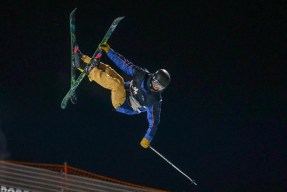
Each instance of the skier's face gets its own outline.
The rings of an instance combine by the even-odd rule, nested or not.
[[[156,77],[153,77],[151,83],[152,89],[157,92],[162,90],[165,88],[158,82],[159,81],[154,78]]]

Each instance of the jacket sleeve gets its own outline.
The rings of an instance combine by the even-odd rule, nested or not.
[[[145,135],[145,138],[150,141],[153,139],[156,133],[158,126],[160,122],[160,118],[161,108],[162,101],[159,101],[151,106],[147,107],[147,118],[149,123],[149,127]]]
[[[135,65],[131,62],[123,57],[123,56],[116,52],[112,49],[110,49],[110,50],[107,54],[107,55],[120,69],[128,75],[133,76],[137,70],[142,70],[141,68]]]

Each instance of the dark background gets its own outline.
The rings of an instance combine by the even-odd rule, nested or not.
[[[32,1],[11,1],[1,2],[1,22],[0,123],[1,159],[32,162],[61,164],[65,162],[72,166],[109,177],[151,187],[176,191],[286,191],[286,112],[286,53],[286,1],[251,1],[247,2],[235,1],[170,1],[114,1],[110,0],[86,1],[55,1],[32,3]],[[159,68],[165,68],[171,73],[172,81],[170,86],[163,94],[163,103],[160,127],[152,145],[185,173],[197,181],[198,186],[194,186],[183,176],[150,150],[141,148],[139,144],[148,126],[145,113],[137,116],[129,116],[114,112],[110,100],[110,92],[84,79],[78,90],[79,103],[75,105],[70,104],[65,111],[60,108],[61,100],[69,89],[70,77],[70,53],[69,14],[76,6],[78,9],[76,18],[77,38],[81,51],[91,56],[113,20],[120,15],[126,17],[118,26],[109,41],[111,47],[139,66],[148,68],[152,72]],[[103,61],[114,66],[104,54]]]

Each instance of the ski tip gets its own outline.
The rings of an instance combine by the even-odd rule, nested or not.
[[[77,9],[78,8],[74,8],[70,15],[71,16],[74,14]]]
[[[120,17],[117,17],[116,20],[117,21],[119,22],[120,21],[126,17],[124,16]]]
[[[69,97],[67,99],[67,96],[65,96],[61,103],[61,109],[64,109],[62,110],[66,109],[67,105],[68,105],[68,101]]]
[[[113,21],[113,25],[117,25],[123,18],[124,20],[124,17],[118,17]]]

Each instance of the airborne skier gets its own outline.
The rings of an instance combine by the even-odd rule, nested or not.
[[[91,81],[94,81],[103,87],[111,90],[111,97],[112,103],[116,111],[129,115],[138,114],[142,112],[147,112],[147,117],[149,124],[149,128],[140,143],[143,148],[149,148],[162,158],[173,167],[192,182],[193,184],[198,185],[191,178],[174,165],[150,145],[150,144],[154,137],[160,121],[160,117],[162,101],[161,94],[166,88],[170,82],[170,74],[164,69],[158,69],[155,73],[151,73],[146,69],[137,66],[123,57],[123,56],[115,52],[107,43],[108,40],[119,23],[124,17],[119,17],[114,20],[91,58],[81,53],[76,43],[75,22],[75,13],[77,9],[76,7],[70,14],[71,54],[71,86],[61,103],[61,108],[65,109],[70,99],[74,105],[77,101],[76,89],[87,74]],[[108,57],[122,70],[127,74],[132,77],[131,81],[124,82],[124,79],[113,69],[109,66],[99,61],[102,54],[102,49],[106,52]],[[75,69],[79,69],[82,73],[76,78]]]
[[[111,98],[113,107],[119,112],[129,115],[139,114],[142,112],[147,112],[147,117],[149,125],[145,135],[139,144],[144,148],[148,148],[156,133],[160,121],[160,117],[162,101],[161,93],[164,91],[171,81],[169,73],[164,69],[159,69],[154,73],[150,73],[148,70],[135,65],[113,50],[107,43],[103,43],[98,47],[106,52],[107,56],[124,72],[128,75],[132,77],[132,80],[125,82],[123,78],[113,69],[110,66],[98,61],[98,59],[91,60],[91,58],[81,53],[77,46],[75,47],[74,52],[76,57],[75,60],[75,64],[78,69],[86,73],[91,81],[94,81],[105,88],[111,90]],[[85,66],[90,63],[88,67]]]

